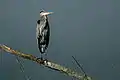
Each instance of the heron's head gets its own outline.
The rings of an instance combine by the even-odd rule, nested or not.
[[[43,10],[41,11],[40,12],[40,16],[46,16],[53,13],[54,12],[47,12]]]

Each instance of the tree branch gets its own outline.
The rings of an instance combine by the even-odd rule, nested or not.
[[[49,68],[60,72],[69,76],[75,77],[76,78],[80,80],[92,80],[91,77],[86,76],[81,73],[81,74],[76,72],[71,69],[60,65],[52,62],[48,60],[41,60],[34,56],[30,54],[26,54],[16,50],[11,49],[13,48],[8,47],[5,45],[0,45],[0,49],[13,55],[21,57],[25,59],[27,59],[37,63],[40,64],[44,65],[44,66]]]

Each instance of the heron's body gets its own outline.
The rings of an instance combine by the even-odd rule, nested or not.
[[[43,16],[39,18],[41,19],[37,21],[37,35],[36,33],[37,37],[37,42],[39,50],[41,53],[41,54],[45,53],[48,47],[49,41],[50,31],[49,24],[47,16]]]
[[[40,53],[42,54],[46,53],[49,43],[50,31],[49,25],[48,16],[50,14],[52,14],[52,12],[45,12],[44,10],[40,12],[40,18],[37,22],[37,25],[36,32],[37,30],[36,35],[37,39],[37,43]],[[42,59],[42,55],[41,55],[41,59]]]

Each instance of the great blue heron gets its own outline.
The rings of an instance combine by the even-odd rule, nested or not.
[[[47,12],[43,10],[41,11],[40,12],[40,18],[37,22],[37,27],[36,31],[37,31],[36,35],[37,39],[37,43],[39,50],[41,54],[41,60],[42,58],[42,53],[43,55],[46,51],[48,47],[49,42],[50,30],[49,26],[48,15],[54,13],[52,12]]]

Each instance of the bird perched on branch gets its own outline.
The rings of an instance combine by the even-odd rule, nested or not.
[[[41,59],[43,59],[42,56],[42,54],[45,54],[48,47],[49,42],[50,30],[48,18],[48,15],[54,13],[52,12],[47,12],[43,10],[41,11],[40,12],[40,18],[37,22],[37,28],[36,29],[37,33],[36,31],[37,43],[38,47],[41,54]]]

